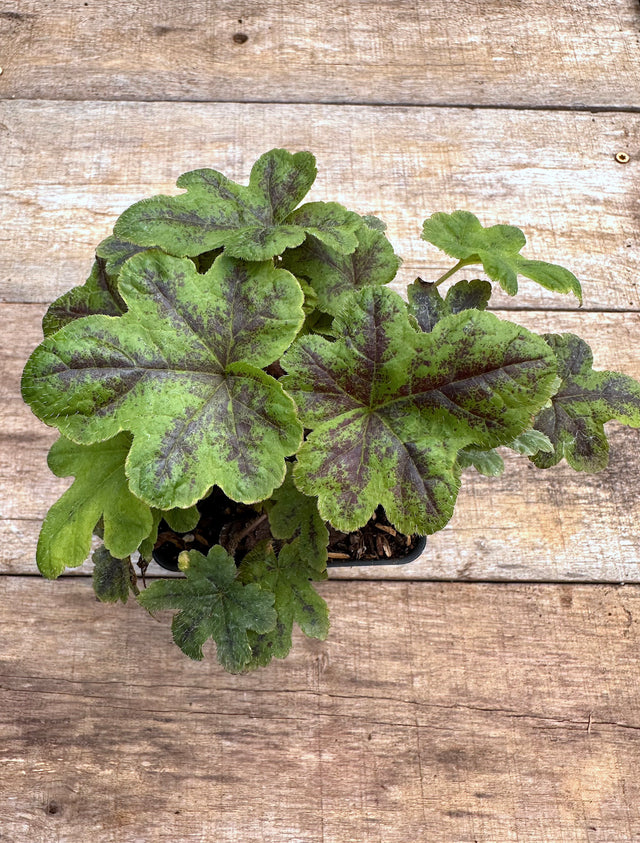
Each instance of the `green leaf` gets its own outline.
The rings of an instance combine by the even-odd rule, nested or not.
[[[426,332],[432,331],[435,324],[446,316],[462,312],[470,309],[485,310],[488,304],[492,290],[489,282],[478,280],[467,281],[463,280],[458,282],[449,289],[444,300],[441,295],[436,284],[418,279],[408,286],[409,310],[416,319],[421,329]]]
[[[100,243],[96,250],[96,256],[104,262],[106,273],[111,276],[117,277],[126,261],[134,255],[146,250],[147,247],[138,245],[127,241],[122,240],[114,236],[109,236]]]
[[[526,239],[521,230],[513,226],[497,225],[485,228],[473,214],[465,211],[455,211],[451,214],[435,213],[423,223],[422,238],[458,260],[464,265],[481,263],[490,279],[499,283],[508,294],[515,295],[518,289],[517,276],[521,275],[538,283],[547,289],[562,293],[573,293],[582,303],[582,294],[579,281],[571,272],[558,265],[526,259],[519,253],[526,244]]]
[[[153,557],[153,552],[158,536],[159,525],[163,515],[162,511],[153,507],[151,510],[152,516],[152,526],[148,536],[139,544],[139,552],[142,559],[147,562],[151,561]]]
[[[532,456],[540,452],[551,453],[554,449],[553,442],[543,433],[534,429],[530,429],[525,431],[506,446],[520,454],[528,456]]]
[[[504,470],[504,461],[495,449],[487,450],[482,450],[468,446],[459,452],[458,459],[459,463],[462,468],[473,467],[481,474],[485,476],[500,476]]]
[[[298,450],[302,434],[293,403],[276,380],[261,369],[280,357],[303,323],[302,290],[289,272],[273,268],[271,264],[244,263],[221,255],[207,274],[199,274],[190,260],[173,258],[155,250],[132,256],[122,269],[119,286],[129,310],[119,318],[95,316],[71,323],[41,344],[28,361],[23,378],[23,395],[37,416],[82,444],[106,439],[125,429],[135,436],[126,467],[132,491],[152,506],[162,509],[190,507],[217,483],[230,498],[248,503],[266,499],[285,477],[284,458]]]
[[[634,428],[640,427],[640,384],[629,376],[609,371],[593,371],[591,349],[581,338],[569,333],[545,335],[545,339],[557,356],[561,386],[551,400],[551,406],[542,409],[535,418],[534,427],[548,437],[553,446],[552,453],[538,453],[530,459],[540,468],[552,467],[565,457],[570,466],[579,471],[596,472],[607,466],[609,447],[604,428],[606,422],[615,419]]]
[[[401,260],[395,255],[391,244],[381,231],[362,225],[356,233],[358,244],[356,250],[348,254],[342,254],[314,237],[308,237],[301,246],[286,253],[282,265],[296,276],[308,282],[317,293],[317,308],[332,315],[337,315],[352,292],[367,286],[386,285],[394,279]]]
[[[462,468],[473,466],[481,474],[487,476],[500,476],[504,470],[504,462],[496,449],[482,450],[472,446],[468,446],[459,452],[458,460]],[[549,452],[553,451],[553,445],[547,436],[536,430],[529,428],[504,446],[518,453],[529,456],[535,455],[540,451]]]
[[[171,529],[177,533],[187,533],[193,530],[197,525],[200,519],[200,513],[196,505],[185,509],[176,508],[166,511],[161,512],[161,515]]]
[[[42,326],[45,337],[52,335],[73,320],[90,315],[99,314],[118,316],[126,310],[126,306],[118,292],[116,276],[107,274],[104,261],[97,259],[94,263],[91,273],[84,285],[72,288],[51,304],[43,318]]]
[[[277,556],[268,543],[261,543],[240,563],[239,578],[246,583],[254,582],[274,595],[277,620],[273,630],[251,636],[253,666],[264,666],[273,658],[284,658],[291,649],[293,623],[297,623],[306,636],[322,640],[326,639],[329,629],[328,606],[312,586],[311,580],[319,578],[318,573],[308,562],[300,539],[296,539],[284,545]]]
[[[293,481],[292,466],[288,464],[286,477],[282,486],[274,491],[269,501],[265,503],[272,535],[275,539],[290,540],[299,535],[299,546],[301,554],[316,572],[323,573],[326,569],[329,532],[318,511],[316,498],[302,494],[296,487]]]
[[[138,595],[137,579],[129,557],[122,559],[112,556],[104,546],[100,546],[92,555],[94,566],[92,580],[95,593],[101,602],[114,603],[120,601],[127,604],[130,591]]]
[[[183,578],[157,580],[138,596],[138,601],[151,613],[167,609],[179,610],[172,620],[173,639],[188,657],[197,660],[203,659],[202,645],[211,637],[216,643],[218,660],[227,671],[241,672],[251,660],[252,654],[247,635],[248,629],[264,634],[275,626],[277,616],[273,606],[275,596],[253,583],[244,586],[238,579],[235,562],[220,545],[215,545],[206,557],[196,551],[181,554],[181,567],[187,576]]]
[[[398,295],[384,287],[371,287],[353,295],[352,304],[335,321],[338,340],[332,343],[319,336],[300,337],[283,358],[282,365],[289,374],[281,381],[297,403],[304,426],[313,429],[298,454],[294,476],[297,487],[305,494],[318,496],[319,515],[341,530],[350,531],[364,525],[381,503],[389,519],[404,533],[431,533],[445,525],[452,513],[459,485],[458,451],[470,443],[484,450],[508,442],[529,426],[531,416],[547,401],[556,383],[554,356],[544,341],[524,329],[490,314],[470,310],[441,320],[429,334],[413,329],[406,307]]]
[[[227,255],[248,260],[266,260],[302,243],[308,232],[338,251],[352,252],[357,244],[353,231],[360,225],[360,218],[336,203],[310,203],[294,210],[307,193],[316,178],[315,158],[308,152],[290,153],[282,149],[274,149],[262,156],[252,168],[248,187],[240,186],[215,170],[203,169],[185,173],[178,179],[177,186],[186,189],[186,193],[173,197],[161,195],[138,202],[125,211],[117,221],[114,232],[117,237],[145,246],[157,246],[176,256],[194,256],[223,246]]]
[[[104,542],[107,549],[117,558],[124,558],[134,552],[152,529],[152,516],[149,506],[130,493],[125,474],[125,462],[132,438],[124,432],[107,441],[82,447],[62,437],[56,441],[49,452],[48,463],[53,473],[60,477],[75,476],[75,482],[50,509],[44,521],[39,538],[36,555],[38,567],[45,577],[54,578],[60,575],[66,567],[80,566],[90,554],[93,531],[100,519],[104,522]]]

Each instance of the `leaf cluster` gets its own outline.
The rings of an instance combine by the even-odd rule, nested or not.
[[[206,640],[214,639],[219,661],[230,671],[247,670],[288,654],[295,624],[308,636],[324,639],[328,631],[328,608],[311,583],[326,578],[328,524],[346,533],[366,525],[379,505],[400,532],[430,534],[444,527],[451,517],[465,467],[496,475],[504,466],[498,448],[505,446],[529,457],[538,467],[549,467],[564,457],[576,470],[598,470],[606,465],[608,447],[603,425],[612,418],[640,428],[640,385],[625,375],[593,371],[590,349],[575,335],[537,335],[488,311],[493,282],[515,295],[520,275],[556,292],[582,296],[579,281],[565,268],[523,257],[524,235],[511,225],[484,227],[470,212],[437,213],[424,222],[422,237],[459,261],[436,282],[414,281],[406,301],[389,286],[401,265],[379,219],[354,213],[334,202],[302,202],[317,176],[313,155],[276,149],[263,155],[252,168],[248,185],[240,185],[211,169],[195,170],[178,178],[181,194],[144,199],[123,212],[110,235],[99,245],[89,279],[54,302],[43,319],[44,339],[26,364],[21,390],[35,414],[62,434],[48,456],[53,473],[76,478],[44,520],[37,551],[38,568],[49,578],[84,562],[98,533],[103,543],[94,554],[94,587],[100,600],[126,602],[131,592],[151,612],[173,609],[173,638],[186,654],[199,660]],[[131,558],[150,559],[162,519],[179,533],[194,529],[200,516],[198,506],[216,486],[228,497],[267,515],[270,536],[237,562],[222,546],[181,556],[182,577],[155,581],[139,594]],[[442,284],[455,272],[475,264],[487,278],[457,281],[442,295]]]

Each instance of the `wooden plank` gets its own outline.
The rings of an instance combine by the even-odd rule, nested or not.
[[[366,0],[301,5],[293,0],[274,3],[195,0],[179,6],[169,0],[140,0],[115,6],[105,0],[89,0],[86,5],[69,0],[21,0],[0,12],[0,51],[5,69],[0,82],[1,97],[78,99],[330,102],[587,107],[637,107],[640,94],[637,4],[630,0],[593,0],[586,2],[531,0],[525,6],[517,0],[471,0],[453,5],[441,0],[416,5],[412,0]]]
[[[10,717],[1,724],[0,806],[5,843],[60,843],[128,841],[260,840],[269,843],[437,841],[443,843],[629,843],[640,838],[640,781],[636,773],[640,756],[640,588],[396,583],[327,583],[321,588],[332,610],[333,628],[325,644],[297,636],[289,658],[247,676],[226,676],[212,660],[191,663],[171,644],[168,622],[156,623],[137,606],[113,607],[95,603],[85,582],[69,580],[53,584],[24,578],[2,578],[0,698]]]
[[[419,560],[404,567],[332,569],[333,578],[474,579],[640,582],[640,464],[639,431],[610,424],[611,460],[608,470],[595,475],[579,475],[564,464],[540,473],[524,458],[505,452],[506,470],[501,478],[485,478],[471,469],[466,472],[454,517],[445,530],[430,538],[426,550]],[[46,455],[56,433],[39,422],[22,402],[19,391],[20,372],[29,354],[41,338],[40,319],[44,308],[39,305],[1,305],[0,314],[5,330],[4,358],[0,364],[0,483],[4,491],[0,505],[0,569],[6,573],[34,573],[34,553],[41,520],[52,503],[67,488],[69,481],[53,477],[46,467]],[[582,335],[594,348],[597,368],[618,370],[640,379],[640,313],[498,312],[503,317],[515,317],[532,330],[555,332],[570,331]],[[86,573],[91,567],[83,567],[74,573]]]
[[[0,103],[0,130],[3,140],[0,252],[0,300],[48,302],[87,276],[95,246],[110,231],[119,212],[136,200],[157,192],[175,192],[175,178],[185,170],[210,165],[245,183],[253,160],[273,145],[316,152],[320,174],[311,198],[336,199],[361,213],[375,212],[388,222],[388,234],[405,261],[397,279],[402,287],[419,273],[431,280],[451,266],[451,261],[418,238],[424,218],[435,211],[463,208],[476,212],[485,224],[508,222],[522,226],[529,238],[528,255],[569,266],[584,282],[586,309],[640,309],[637,268],[640,264],[636,188],[640,163],[640,115],[557,113],[443,109],[344,107],[295,105],[148,103]],[[572,308],[576,303],[523,281],[517,307]],[[618,150],[631,154],[631,162],[623,166],[614,160]],[[514,307],[514,300],[499,294],[496,306]]]

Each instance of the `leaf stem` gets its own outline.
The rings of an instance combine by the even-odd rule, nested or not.
[[[477,263],[481,263],[480,259],[476,256],[471,257],[466,259],[462,259],[453,267],[438,278],[435,283],[436,287],[445,281],[460,269],[466,266]]]

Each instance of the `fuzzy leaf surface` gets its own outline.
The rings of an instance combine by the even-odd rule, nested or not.
[[[50,305],[43,319],[42,326],[45,337],[52,335],[65,325],[76,319],[90,315],[101,314],[116,316],[120,315],[126,310],[126,306],[118,291],[116,276],[107,273],[104,261],[97,259],[94,263],[89,277],[84,285],[75,287],[65,293]]]
[[[524,234],[517,227],[505,225],[495,225],[485,228],[472,213],[457,210],[451,214],[435,213],[423,223],[422,238],[451,256],[468,264],[481,263],[489,278],[499,283],[508,294],[515,295],[518,289],[518,274],[531,279],[547,289],[562,293],[572,293],[582,302],[582,294],[579,281],[569,270],[554,264],[524,258],[520,253],[526,242]]]
[[[130,591],[138,595],[137,579],[129,557],[121,559],[112,556],[104,546],[100,546],[92,555],[94,565],[92,580],[94,591],[99,600],[106,603],[127,602]]]
[[[96,256],[104,262],[106,272],[111,276],[118,276],[125,262],[134,255],[146,250],[147,246],[141,246],[118,238],[112,235],[106,238],[100,243],[96,249]]]
[[[317,296],[317,307],[325,313],[337,316],[351,292],[366,286],[385,285],[393,281],[401,261],[395,254],[392,246],[383,233],[364,224],[356,232],[358,245],[351,254],[343,254],[314,237],[308,237],[301,246],[286,253],[282,265],[297,277],[305,280],[314,289]]]
[[[275,490],[270,499],[266,504],[271,532],[274,538],[281,540],[290,540],[297,536],[299,551],[301,555],[315,571],[322,574],[326,569],[329,532],[318,511],[316,499],[303,494],[295,487],[290,463],[285,480],[281,487]]]
[[[124,432],[109,440],[91,445],[78,445],[63,437],[54,443],[48,455],[48,464],[53,473],[60,477],[75,476],[75,482],[50,509],[43,523],[36,551],[37,566],[45,577],[54,578],[60,575],[66,567],[80,566],[90,554],[93,531],[99,521],[103,520],[103,537],[106,548],[117,558],[125,558],[135,551],[152,529],[152,517],[150,507],[130,492],[125,472],[125,463],[131,444],[131,437]]]
[[[327,605],[310,582],[321,578],[308,561],[300,540],[297,538],[283,546],[277,556],[267,542],[257,546],[243,561],[240,567],[239,576],[244,583],[257,582],[263,590],[273,593],[277,620],[274,628],[264,633],[250,636],[253,666],[264,666],[274,658],[285,658],[291,649],[293,624],[297,623],[306,636],[322,640],[326,639],[329,629],[329,617]]]
[[[458,457],[459,464],[463,468],[474,467],[479,474],[491,477],[500,476],[504,470],[504,462],[501,456],[495,449],[482,450],[468,446],[460,451]]]
[[[546,334],[545,339],[556,355],[559,366],[558,372],[562,382],[549,407],[541,410],[535,419],[534,427],[546,435],[554,446],[551,453],[540,452],[530,458],[540,468],[552,467],[565,457],[570,466],[578,471],[595,472],[605,468],[608,462],[609,443],[603,426],[606,422],[615,419],[634,428],[640,427],[640,384],[628,375],[607,371],[594,371],[592,353],[587,343],[575,334]]]
[[[171,257],[155,250],[131,257],[123,267],[118,286],[129,310],[118,318],[95,316],[71,323],[41,344],[28,361],[23,378],[23,395],[37,416],[81,444],[103,440],[125,429],[135,436],[126,467],[132,492],[156,508],[191,507],[214,484],[219,484],[230,498],[246,502],[266,499],[286,475],[284,458],[297,450],[302,434],[293,403],[276,380],[261,370],[280,356],[294,338],[303,321],[303,293],[292,275],[267,263],[243,263],[221,255],[207,273],[199,274],[190,260]]]
[[[181,564],[186,578],[156,580],[137,599],[151,613],[167,609],[179,609],[173,619],[172,630],[174,641],[186,655],[195,660],[203,659],[202,645],[211,637],[216,643],[218,660],[225,669],[233,673],[242,671],[251,659],[252,654],[247,635],[249,630],[264,634],[275,626],[277,616],[273,607],[274,594],[260,589],[255,583],[244,585],[238,580],[235,562],[220,545],[211,548],[207,557],[196,551],[188,552],[188,565]]]
[[[281,381],[298,405],[302,421],[312,431],[298,454],[294,476],[297,487],[305,494],[318,496],[319,515],[343,532],[363,526],[381,503],[390,521],[404,533],[431,533],[445,525],[451,516],[459,485],[458,451],[470,443],[484,449],[507,443],[529,426],[531,415],[545,403],[557,382],[554,356],[544,341],[520,327],[489,314],[468,310],[441,320],[429,334],[413,329],[405,304],[398,295],[384,287],[372,287],[354,295],[351,306],[336,321],[338,341],[330,342],[319,336],[301,337],[283,358],[282,365],[289,374]]]
[[[357,244],[354,233],[361,219],[336,203],[310,202],[295,210],[314,182],[317,173],[314,156],[307,152],[290,153],[282,149],[274,149],[262,156],[252,167],[248,186],[240,186],[215,170],[203,169],[185,173],[177,180],[177,186],[186,189],[186,193],[176,196],[155,196],[135,204],[123,212],[113,229],[116,237],[144,246],[157,246],[176,256],[194,256],[223,246],[228,255],[252,261],[268,259],[302,243],[309,233],[338,251],[352,252]]]
[[[438,321],[446,316],[458,313],[468,309],[485,310],[488,304],[491,294],[491,286],[489,282],[477,279],[470,281],[462,280],[453,285],[448,291],[444,299],[435,283],[425,282],[419,278],[408,287],[409,309],[423,331],[430,332]]]

